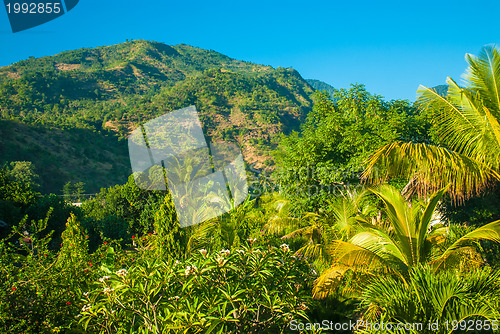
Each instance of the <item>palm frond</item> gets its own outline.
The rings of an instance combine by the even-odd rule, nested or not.
[[[444,256],[443,255],[436,259],[429,262],[429,264],[436,272],[440,271],[451,270],[459,271],[475,269],[480,267],[484,263],[482,258],[476,247],[468,246],[463,246],[449,252]]]
[[[348,241],[350,244],[364,249],[365,250],[373,253],[386,262],[387,264],[396,262],[398,263],[402,263],[406,266],[410,266],[412,263],[411,255],[409,256],[408,252],[405,252],[404,248],[383,231],[375,229],[368,229],[359,233],[358,233]],[[351,249],[338,245],[335,253],[341,261],[346,262],[346,258],[353,255],[348,253],[353,251]],[[362,262],[357,264],[359,266],[365,265]],[[354,253],[359,252],[359,249],[355,249]]]
[[[364,317],[372,322],[380,322],[383,318],[386,323],[419,323],[423,324],[422,330],[416,332],[431,332],[426,330],[428,324],[436,321],[440,323],[480,318],[494,320],[500,315],[498,311],[500,302],[497,291],[500,282],[498,273],[493,273],[487,268],[471,272],[464,276],[458,275],[454,272],[442,272],[436,273],[428,266],[420,266],[413,269],[410,273],[408,282],[396,277],[374,277],[368,284],[362,293],[360,308],[365,309]],[[440,328],[439,333],[449,332]]]
[[[377,251],[373,251],[358,245],[348,242],[337,240],[332,243],[333,244],[325,249],[329,253],[330,257],[335,259],[335,262],[331,266],[334,267],[339,265],[346,266],[361,272],[375,272],[380,271],[387,272],[402,268],[395,268],[391,265],[397,262],[397,258],[391,254],[384,253],[377,248]],[[371,243],[375,248],[376,243],[374,239]]]
[[[400,245],[401,249],[412,250],[414,249],[415,231],[414,217],[411,209],[401,194],[393,187],[387,185],[383,185],[378,187],[379,188],[370,190],[384,202],[385,210],[388,216],[390,224],[395,231],[395,236]],[[412,257],[404,259],[412,261],[413,256]]]
[[[467,72],[462,76],[470,86],[473,91],[477,91],[485,102],[485,104],[489,109],[497,112],[496,117],[499,118],[500,104],[500,51],[493,45],[484,46],[478,57],[468,54],[466,55],[466,59],[469,65]]]
[[[193,252],[198,249],[205,248],[209,248],[212,240],[211,236],[215,236],[218,226],[217,220],[210,220],[199,224],[195,225],[191,227],[192,231],[186,244],[186,253],[189,254]]]
[[[294,230],[300,228],[300,220],[292,217],[282,217],[277,215],[273,215],[275,216],[270,217],[264,226],[264,229],[273,234],[280,235],[285,233],[290,230]]]
[[[383,146],[372,155],[367,162],[367,167],[363,174],[363,180],[370,182],[379,182],[387,180],[390,176],[407,178],[414,177],[416,181],[417,192],[422,195],[439,190],[449,185],[449,193],[458,201],[483,191],[493,179],[500,180],[500,174],[486,165],[443,147],[419,143],[408,143],[400,141]]]
[[[341,197],[335,198],[329,206],[331,210],[331,215],[332,217],[331,224],[339,233],[344,240],[349,239],[356,230],[359,224],[355,217],[359,214],[358,204],[361,196],[357,197]]]
[[[432,195],[427,203],[427,204],[422,215],[417,223],[417,245],[418,247],[417,252],[420,253],[421,251],[421,247],[423,247],[427,238],[431,222],[437,206],[442,198],[447,189],[448,188],[443,188],[437,192]]]
[[[498,120],[484,104],[480,96],[475,92],[469,89],[459,87],[457,83],[448,77],[447,82],[449,86],[448,94],[447,98],[442,97],[433,90],[422,86],[419,87],[420,98],[417,102],[429,110],[432,117],[434,125],[439,129],[438,135],[442,142],[453,151],[466,156],[479,162],[486,164],[495,169],[498,169],[498,162],[500,143],[500,126]]]
[[[449,227],[445,226],[447,227],[442,226],[444,227],[435,228],[430,231],[426,236],[426,240],[432,244],[434,246],[439,247],[447,242],[448,239]]]
[[[320,277],[315,280],[313,290],[313,298],[317,299],[321,299],[327,297],[332,291],[336,289],[341,282],[344,275],[350,268],[343,266],[336,266],[325,270]]]
[[[298,253],[308,258],[317,259],[321,262],[324,263],[329,259],[327,248],[328,247],[322,244],[307,244],[300,248],[297,252]]]
[[[485,225],[481,227],[477,228],[470,232],[465,235],[456,241],[443,253],[443,257],[445,257],[452,252],[461,247],[469,242],[476,242],[482,240],[488,240],[496,242],[500,242],[500,219],[491,223]]]
[[[446,79],[449,86],[447,97],[440,96],[435,90],[422,86],[418,89],[419,98],[416,102],[429,112],[441,143],[447,148],[425,144],[405,143],[400,142],[383,146],[368,159],[364,176],[365,180],[374,181],[386,180],[388,176],[411,178],[419,188],[417,193],[421,195],[438,189],[450,184],[449,193],[458,201],[479,193],[487,187],[489,182],[493,180],[500,181],[500,52],[495,46],[485,46],[478,57],[467,55],[466,60],[470,64],[464,77],[468,86],[463,88],[450,78]],[[378,173],[379,167],[385,171]]]
[[[305,227],[296,229],[296,230],[281,237],[281,239],[287,240],[288,239],[292,239],[298,237],[305,237],[310,240],[311,240],[313,235],[316,233],[321,233],[318,231],[314,231],[318,228],[315,226],[307,226]]]

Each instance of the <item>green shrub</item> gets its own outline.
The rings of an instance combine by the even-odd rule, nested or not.
[[[109,215],[99,221],[97,224],[98,229],[102,234],[103,238],[116,239],[114,240],[120,239],[124,239],[128,237],[127,233],[128,223],[124,219],[114,215]]]
[[[291,254],[286,244],[280,248],[259,249],[245,247],[232,252],[225,250],[215,253],[209,254],[204,250],[182,262],[149,257],[137,260],[136,264],[126,269],[121,269],[98,280],[90,291],[83,296],[84,305],[80,322],[86,330],[96,331],[100,333],[154,333],[177,332],[202,333],[209,332],[225,333],[232,332],[246,333],[265,332],[281,332],[294,319],[307,320],[306,310],[311,304],[310,294],[313,272],[307,262]]]
[[[87,290],[87,282],[91,281],[94,274],[91,257],[87,254],[85,236],[73,214],[68,221],[66,229],[62,235],[63,245],[59,253],[52,252],[48,246],[53,232],[45,233],[51,211],[45,219],[27,222],[26,217],[18,227],[14,227],[14,236],[10,240],[17,236],[18,242],[9,243],[5,240],[0,241],[0,308],[0,333],[50,333],[62,331],[66,332],[77,325],[77,316],[81,307],[79,303],[79,296],[82,290]]]
[[[500,272],[487,267],[464,274],[449,271],[436,273],[426,266],[419,266],[411,270],[409,280],[404,280],[399,277],[379,277],[369,282],[364,290],[361,298],[360,309],[364,312],[363,319],[370,323],[391,323],[395,329],[398,323],[407,324],[422,324],[420,329],[416,327],[406,333],[472,333],[499,333],[500,299],[497,294],[500,287]],[[381,333],[374,330],[365,333]]]

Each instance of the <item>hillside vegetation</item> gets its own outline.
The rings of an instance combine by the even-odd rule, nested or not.
[[[27,160],[34,162],[41,177],[42,191],[59,193],[67,181],[86,183],[86,192],[97,192],[100,188],[124,182],[130,173],[125,139],[130,132],[141,123],[170,111],[196,104],[206,136],[213,141],[226,140],[236,142],[242,147],[246,161],[258,168],[273,164],[269,153],[276,145],[277,134],[297,129],[312,107],[311,95],[314,91],[295,70],[269,67],[232,59],[222,54],[185,45],[169,46],[161,43],[140,40],[109,46],[66,51],[54,56],[27,59],[0,69],[0,109],[2,138],[0,142],[0,162]]]

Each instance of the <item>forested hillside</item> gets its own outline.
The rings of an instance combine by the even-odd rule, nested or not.
[[[173,110],[196,104],[206,136],[212,141],[225,140],[234,141],[242,147],[247,162],[259,168],[272,164],[269,152],[276,146],[277,134],[296,130],[312,108],[311,88],[296,70],[270,67],[232,59],[222,54],[185,45],[169,46],[161,43],[137,40],[111,46],[79,49],[37,59],[31,58],[0,69],[0,132],[0,163],[23,160],[34,162],[41,179],[42,192],[60,193],[65,182],[84,182],[86,192],[96,192],[102,187],[125,183],[131,171],[128,162],[126,137],[138,124]]]

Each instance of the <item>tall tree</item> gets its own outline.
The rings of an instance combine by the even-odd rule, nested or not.
[[[318,206],[315,202],[326,193],[338,192],[340,183],[359,184],[358,174],[364,161],[381,146],[402,139],[417,140],[426,134],[424,122],[415,120],[420,117],[417,112],[407,101],[384,101],[381,96],[370,94],[363,85],[352,85],[351,89],[342,89],[335,92],[333,98],[324,93],[316,92],[313,112],[309,113],[300,133],[295,132],[283,137],[275,154],[276,163],[283,168],[278,169],[276,175],[281,186],[290,195],[303,200],[307,210],[313,211]]]
[[[23,183],[29,186],[33,189],[39,188],[38,180],[39,182],[39,176],[36,172],[35,166],[32,162],[28,161],[15,161],[10,163],[10,168],[8,172],[9,176],[13,181]]]

